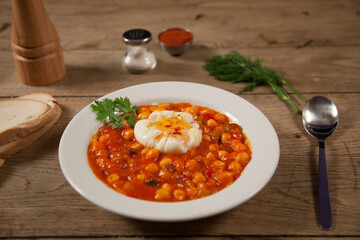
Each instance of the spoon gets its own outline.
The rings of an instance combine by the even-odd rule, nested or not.
[[[338,121],[338,110],[333,102],[325,97],[321,96],[315,96],[307,101],[302,113],[303,125],[307,132],[314,137],[318,139],[319,145],[319,191],[318,195],[319,207],[319,220],[320,226],[324,229],[330,229],[333,224],[329,189],[327,171],[325,152],[325,138],[331,135],[337,127]]]

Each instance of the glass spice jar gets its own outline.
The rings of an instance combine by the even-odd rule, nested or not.
[[[123,35],[123,40],[127,46],[127,51],[123,57],[122,64],[125,69],[131,73],[143,73],[153,69],[157,63],[154,53],[148,49],[148,44],[152,39],[151,33],[149,31],[142,29],[133,29],[126,31]]]

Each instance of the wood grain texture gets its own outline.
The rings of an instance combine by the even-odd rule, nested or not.
[[[93,0],[44,0],[44,5],[60,37],[67,71],[66,77],[55,84],[43,87],[32,87],[21,84],[17,76],[11,50],[10,36],[12,24],[11,1],[0,1],[0,98],[9,98],[36,92],[51,93],[63,106],[63,114],[54,127],[31,146],[8,159],[0,169],[0,239],[32,239],[37,238],[52,239],[56,238],[117,239],[216,239],[360,239],[360,139],[360,30],[360,2],[355,0],[304,1],[222,0],[213,1],[193,0],[178,1],[172,0],[139,1]],[[225,54],[234,49],[247,56],[264,59],[264,65],[283,71],[288,81],[307,98],[320,94],[331,98],[337,105],[340,116],[339,128],[326,142],[326,152],[334,222],[334,228],[330,231],[321,230],[317,223],[317,187],[318,153],[317,142],[304,131],[300,115],[296,114],[267,87],[260,87],[251,92],[239,95],[260,109],[271,121],[279,137],[281,152],[279,166],[269,184],[248,202],[217,216],[195,221],[168,224],[132,220],[101,209],[81,197],[65,180],[58,162],[58,146],[62,133],[69,122],[81,109],[99,97],[118,89],[142,83],[160,81],[179,81],[203,83],[236,93],[245,85],[217,81],[204,70],[205,61],[215,54]],[[151,31],[155,37],[150,46],[157,56],[158,64],[154,70],[142,75],[131,75],[122,69],[121,60],[126,50],[121,38],[123,32],[134,27],[142,27]],[[195,36],[193,48],[181,57],[172,57],[160,49],[155,35],[163,29],[178,26],[190,28]],[[299,107],[304,105],[292,96]]]
[[[159,81],[182,81],[203,83],[223,88],[236,94],[246,84],[237,84],[227,83],[217,81],[204,70],[205,61],[215,54],[228,54],[232,49],[222,49],[218,50],[193,47],[188,53],[176,59],[165,53],[156,44],[153,48],[158,60],[158,66],[152,71],[142,75],[129,75],[121,66],[121,61],[124,51],[110,51],[106,50],[86,51],[65,51],[64,55],[67,66],[67,75],[59,82],[44,88],[36,88],[37,91],[43,91],[54,95],[69,96],[101,96],[118,89],[141,83]],[[286,80],[302,93],[351,93],[360,91],[359,73],[360,69],[360,45],[359,47],[325,48],[309,48],[302,50],[301,54],[292,48],[269,49],[237,49],[244,55],[264,59],[265,65],[284,72]],[[0,59],[9,59],[0,65],[0,78],[3,84],[0,90],[0,96],[8,97],[31,93],[34,89],[23,85],[17,79],[10,53],[5,51],[0,51]],[[271,89],[267,87],[260,87],[248,94],[271,93]]]
[[[247,100],[258,106],[269,118],[279,135],[281,150],[281,157],[277,171],[267,186],[253,198],[241,206],[218,216],[190,222],[165,224],[131,220],[108,212],[97,207],[84,199],[71,188],[64,178],[59,167],[57,156],[57,148],[62,132],[72,117],[82,108],[95,99],[87,97],[70,98],[66,97],[57,99],[64,107],[62,116],[53,129],[30,147],[9,159],[0,170],[0,214],[0,236],[74,236],[115,235],[148,236],[187,235],[191,236],[204,235],[258,235],[261,228],[261,234],[270,235],[359,235],[360,209],[359,204],[359,167],[360,153],[358,149],[360,129],[351,127],[353,121],[358,121],[359,117],[353,115],[345,109],[352,106],[355,112],[360,110],[358,104],[360,97],[355,95],[350,97],[334,94],[328,96],[338,104],[342,121],[337,132],[327,142],[327,155],[329,179],[334,216],[334,229],[330,231],[321,231],[317,224],[317,149],[316,141],[307,135],[302,128],[301,117],[296,115],[274,95],[246,96]],[[185,234],[183,228],[188,229]]]
[[[360,89],[358,75],[360,63],[359,48],[360,31],[356,31],[360,26],[356,9],[360,4],[356,1],[327,1],[322,3],[287,1],[276,1],[275,3],[226,1],[186,1],[182,4],[163,1],[155,1],[150,4],[145,1],[122,4],[112,0],[100,5],[95,1],[89,1],[85,4],[81,1],[68,1],[62,2],[46,1],[45,5],[51,18],[59,33],[64,51],[64,56],[68,73],[64,80],[45,90],[53,93],[62,88],[64,94],[79,95],[102,95],[115,89],[146,81],[178,80],[204,82],[219,85],[202,69],[205,61],[214,54],[224,54],[234,49],[245,55],[263,59],[266,65],[283,71],[288,81],[303,92],[326,91],[322,86],[327,85],[326,92],[351,92]],[[151,46],[155,52],[159,62],[158,67],[151,73],[139,76],[128,75],[121,67],[121,59],[125,51],[125,47],[121,39],[123,31],[136,26],[141,26],[150,30],[155,38]],[[169,22],[190,28],[194,32],[195,38],[192,50],[180,58],[174,58],[161,51],[155,36],[161,29],[169,27]],[[9,29],[5,29],[0,36],[0,58],[11,60],[0,65],[0,78],[5,84],[0,95],[9,96],[25,94],[32,90],[17,81],[17,75],[13,72],[14,65],[8,54],[10,49],[8,38]],[[5,24],[11,21],[11,13],[8,1],[2,1],[3,13],[0,19]],[[270,92],[265,88],[259,88],[255,92]],[[235,91],[232,85],[227,83],[226,88]],[[137,10],[141,14],[134,14]]]

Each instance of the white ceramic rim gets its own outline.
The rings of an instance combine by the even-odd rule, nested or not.
[[[96,133],[101,124],[95,121],[96,114],[91,111],[90,104],[80,111],[70,122],[64,131],[59,144],[59,160],[62,171],[65,177],[70,184],[78,193],[91,202],[100,207],[115,213],[132,218],[153,221],[181,221],[198,219],[215,215],[236,207],[251,198],[265,186],[274,174],[278,164],[280,153],[280,148],[277,135],[272,125],[262,112],[253,105],[239,96],[218,88],[202,84],[183,82],[156,82],[132,86],[115,91],[100,98],[98,100],[105,98],[128,97],[132,103],[137,105],[170,102],[189,102],[194,105],[206,106],[228,115],[234,121],[241,125],[251,144],[253,153],[252,158],[240,177],[230,186],[215,194],[201,199],[182,202],[156,202],[141,200],[125,196],[108,187],[94,175],[88,163],[87,156],[87,147],[92,134]]]

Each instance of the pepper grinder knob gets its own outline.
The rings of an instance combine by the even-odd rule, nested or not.
[[[42,86],[54,83],[62,79],[65,75],[66,71],[59,39],[58,35],[45,10],[42,0],[12,0],[12,6],[13,14],[12,21],[11,44],[16,67],[21,82],[27,85],[34,86]]]

